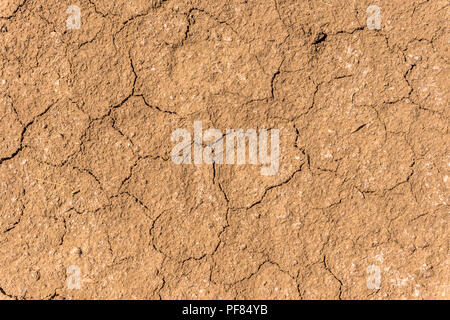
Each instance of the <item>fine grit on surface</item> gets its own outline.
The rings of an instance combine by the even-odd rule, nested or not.
[[[445,0],[226,0],[222,1],[202,0],[0,0],[0,299],[449,299],[449,246],[450,158],[449,113],[449,2]],[[231,159],[226,144],[233,141],[231,130],[245,129],[244,146],[248,155]]]

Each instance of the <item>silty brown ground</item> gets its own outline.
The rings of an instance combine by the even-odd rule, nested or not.
[[[449,284],[449,107],[448,1],[396,0],[238,1],[0,0],[0,298],[37,299],[137,298],[150,299],[388,299],[400,298],[449,299]],[[172,132],[178,128],[192,129],[193,121],[203,121],[203,128],[280,128],[280,169],[275,176],[261,176],[258,165],[175,165],[170,159]],[[68,30],[66,8],[71,5],[80,6],[82,23],[80,30]],[[369,30],[366,25],[369,5],[381,7],[381,30]],[[81,289],[68,289],[68,266],[80,267]],[[375,269],[380,272],[381,288],[370,288]]]

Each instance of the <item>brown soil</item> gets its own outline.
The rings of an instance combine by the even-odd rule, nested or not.
[[[0,299],[40,299],[132,298],[145,299],[388,299],[400,298],[449,299],[449,246],[450,160],[449,111],[449,2],[445,0],[313,0],[305,1],[283,0],[246,1],[176,0],[0,0]],[[257,165],[175,165],[170,158],[172,148],[171,133],[178,128],[191,129],[194,121],[203,121],[203,128],[280,128],[280,165],[277,175],[263,177]],[[381,7],[381,30],[369,30],[366,24],[370,4]],[[67,6],[78,5],[82,12],[80,29],[67,29]],[[75,290],[67,285],[69,265],[80,267],[81,288]],[[373,287],[373,269],[380,271],[380,286]]]

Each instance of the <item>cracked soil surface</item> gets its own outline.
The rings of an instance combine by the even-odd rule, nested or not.
[[[445,0],[247,0],[151,0],[0,0],[0,299],[448,299],[450,294],[449,249],[450,157],[449,112],[449,2]],[[171,133],[178,128],[192,129],[193,121],[203,121],[203,128],[280,128],[280,164],[277,174],[263,177],[256,165],[175,165],[171,160]],[[80,30],[66,29],[67,7],[75,4],[82,10]],[[366,8],[373,4],[381,8],[381,30],[368,30]],[[79,266],[81,286],[78,290],[67,287],[68,266]],[[380,286],[369,287],[373,268],[379,270]]]

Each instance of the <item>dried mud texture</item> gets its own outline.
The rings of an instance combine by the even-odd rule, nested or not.
[[[114,0],[0,0],[0,299],[367,299],[449,299],[449,246],[450,160],[449,109],[449,4],[447,0],[307,0],[222,1],[188,0],[130,1]],[[262,176],[256,165],[175,165],[171,159],[171,133],[179,127],[192,131],[194,121],[202,121],[203,129],[274,128],[280,130],[280,168],[275,176]],[[66,28],[67,6],[78,5],[82,13],[82,29],[70,30]],[[382,30],[369,30],[366,25],[369,5],[381,6]],[[81,289],[68,288],[68,266],[80,267]],[[381,287],[368,286],[373,268],[380,270]]]

